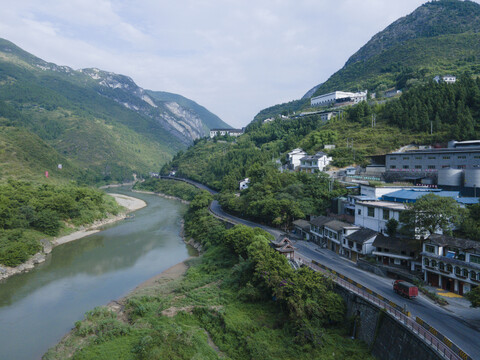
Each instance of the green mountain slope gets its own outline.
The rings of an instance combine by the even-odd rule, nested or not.
[[[0,125],[24,129],[36,135],[54,149],[77,168],[78,174],[95,173],[95,181],[121,180],[131,178],[132,173],[145,173],[156,170],[176,153],[197,138],[205,135],[214,116],[205,109],[200,115],[189,108],[184,108],[173,100],[167,103],[153,99],[129,77],[93,69],[74,70],[68,67],[48,63],[22,50],[10,42],[0,39]],[[204,124],[203,115],[209,115]]]
[[[402,89],[410,88],[416,84],[429,81],[436,75],[452,74],[458,76],[465,72],[476,74],[480,74],[480,5],[471,1],[444,0],[425,3],[410,14],[399,19],[377,34],[358,51],[349,58],[344,67],[335,73],[325,82],[308,91],[302,99],[289,108],[291,112],[309,107],[309,98],[336,90],[355,91],[367,89],[378,94],[391,87]],[[261,111],[254,120],[259,121],[275,114],[280,114],[286,104],[281,104]]]

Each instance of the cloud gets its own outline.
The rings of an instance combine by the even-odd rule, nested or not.
[[[0,35],[35,55],[52,62],[77,68],[96,67],[130,76],[142,87],[182,94],[200,103],[229,123],[237,127],[246,125],[261,108],[301,97],[307,90],[325,80],[334,72],[343,66],[347,59],[374,35],[399,17],[406,15],[422,4],[422,0],[387,1],[381,0],[268,0],[187,0],[169,1],[147,0],[140,1],[126,0],[43,0],[21,0],[4,6],[0,15]]]

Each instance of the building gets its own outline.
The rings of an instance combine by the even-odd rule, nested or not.
[[[295,247],[294,247],[292,242],[287,238],[283,238],[283,239],[275,243],[271,243],[270,245],[277,251],[287,258],[287,259],[292,260],[294,259],[294,255]]]
[[[243,190],[248,189],[250,182],[249,178],[245,178],[245,179],[239,182],[239,190]]]
[[[354,103],[356,103],[367,100],[367,91],[365,90],[364,92],[360,92],[356,93],[350,92],[336,91],[331,93],[325,94],[312,98],[311,99],[311,107],[324,106],[330,106],[335,104],[338,100],[350,98]]]
[[[331,220],[323,225],[324,230],[323,233],[323,241],[326,242],[326,247],[330,250],[343,255],[342,246],[344,238],[356,231],[360,229],[359,227],[342,221],[336,220]]]
[[[464,142],[450,142],[448,148],[417,150],[405,152],[386,154],[386,172],[385,177],[391,180],[412,180],[428,184],[438,184],[438,186],[455,188],[462,187],[474,189],[480,186],[480,142],[479,140]]]
[[[323,171],[326,167],[333,159],[323,152],[319,152],[312,156],[305,156],[300,159],[300,171],[306,172],[313,173],[317,171]]]
[[[393,89],[388,89],[390,90],[386,90],[384,94],[384,97],[387,98],[395,97],[395,96],[403,94],[401,90]]]
[[[364,228],[358,230],[347,236],[343,240],[343,254],[354,262],[368,254],[370,254],[374,251],[373,243],[378,233],[370,229]]]
[[[422,249],[420,240],[413,240],[395,237],[389,237],[379,233],[373,242],[375,250],[371,253],[375,255],[378,262],[386,266],[401,268],[408,271],[416,271],[421,270],[420,254]]]
[[[326,241],[324,238],[324,225],[329,222],[333,220],[335,220],[331,217],[323,216],[319,216],[314,218],[310,221],[310,228],[311,240],[317,244],[320,245],[325,245],[326,247]]]
[[[442,82],[450,84],[456,82],[456,77],[452,75],[448,75],[438,76],[438,75],[434,77],[433,80],[438,83]]]
[[[301,219],[293,221],[294,231],[294,233],[300,238],[306,240],[310,240],[310,222],[307,221],[302,219]]]
[[[461,295],[480,285],[480,242],[453,237],[445,235],[433,234],[424,241],[422,254],[423,258],[422,265],[422,269],[424,272],[424,280],[432,286],[439,287],[445,290],[457,293]]]
[[[225,135],[237,137],[243,134],[243,130],[241,129],[211,129],[210,132],[210,138],[214,138],[216,136],[225,136]]]
[[[307,155],[307,153],[300,148],[297,148],[288,153],[288,160],[289,168],[292,170],[296,170],[300,165],[300,159],[301,159]]]
[[[356,201],[355,206],[355,225],[370,229],[376,232],[385,233],[386,229],[386,224],[390,219],[394,219],[400,222],[400,213],[406,209],[406,205],[403,203],[396,203],[384,201]]]

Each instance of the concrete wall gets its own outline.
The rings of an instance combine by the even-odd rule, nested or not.
[[[426,360],[440,360],[441,358],[438,354],[417,337],[411,330],[380,309],[340,286],[336,286],[335,291],[345,300],[347,307],[347,317],[356,319],[355,333],[355,337],[363,341],[370,346],[373,356],[382,360],[415,360],[419,359]]]

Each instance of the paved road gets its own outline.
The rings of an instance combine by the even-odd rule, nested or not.
[[[393,292],[392,287],[392,280],[361,270],[352,262],[326,249],[321,249],[314,243],[302,241],[297,241],[295,245],[298,253],[305,257],[323,264],[367,287],[410,311],[414,317],[418,316],[449,338],[458,346],[465,351],[474,359],[480,359],[480,309],[443,308],[422,295],[413,300],[407,299]],[[280,230],[239,218],[231,215],[223,211],[218,201],[213,201],[210,207],[211,212],[218,217],[226,219],[232,222],[254,227],[259,227],[269,232],[277,238],[284,233]],[[218,193],[204,185],[190,180],[176,179],[184,181],[215,194]]]

